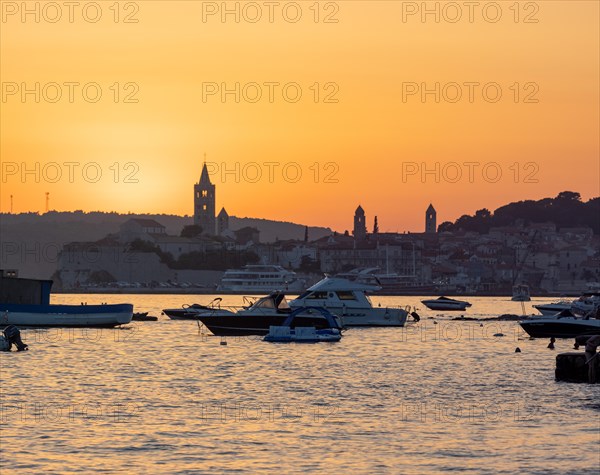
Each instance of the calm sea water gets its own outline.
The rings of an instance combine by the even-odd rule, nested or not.
[[[600,386],[554,382],[555,354],[572,349],[572,340],[558,340],[555,351],[547,349],[547,340],[529,340],[515,322],[451,322],[451,315],[422,309],[421,297],[380,297],[373,300],[384,305],[418,305],[423,321],[404,328],[350,329],[339,344],[268,344],[255,337],[229,337],[225,340],[206,334],[192,321],[172,321],[161,315],[158,322],[135,322],[122,329],[73,329],[23,330],[23,340],[30,345],[30,352],[1,354],[0,456],[2,473],[36,474],[71,473],[201,474],[206,473],[373,473],[424,474],[445,472],[490,473],[597,473],[600,469]],[[138,310],[159,316],[162,308],[209,302],[211,296],[161,295],[55,295],[52,303],[132,302]],[[505,313],[521,313],[521,305],[506,298],[469,298],[474,306],[464,315],[490,317]],[[241,305],[240,296],[227,296],[223,304]]]

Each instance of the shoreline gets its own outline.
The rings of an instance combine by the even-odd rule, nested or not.
[[[215,289],[186,289],[170,288],[166,289],[146,288],[121,288],[117,289],[111,288],[105,289],[82,289],[60,290],[53,290],[51,294],[117,294],[150,295],[154,294],[159,295],[171,294],[192,295],[257,295],[262,296],[267,294],[264,292],[244,292],[218,291]],[[423,296],[442,295],[450,297],[494,297],[511,298],[513,294],[485,292],[477,293],[437,293],[408,290],[401,292],[375,292],[369,295],[374,296]],[[576,298],[580,296],[580,293],[552,293],[548,292],[543,294],[532,294],[531,298],[547,298],[554,299],[562,297],[569,298],[571,297]],[[290,292],[290,296],[298,294]]]

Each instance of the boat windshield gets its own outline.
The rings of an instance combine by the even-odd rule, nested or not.
[[[356,300],[356,298],[353,292],[351,291],[338,291],[336,292],[339,299],[340,300]]]
[[[315,291],[304,297],[307,299],[322,299],[324,300],[328,298],[327,292],[321,291]]]
[[[265,297],[265,298],[259,300],[252,306],[255,308],[269,308],[273,309],[276,308],[273,299],[269,297]]]
[[[296,298],[298,299],[302,299],[307,297],[311,292],[312,291],[307,291],[303,292],[299,297]]]

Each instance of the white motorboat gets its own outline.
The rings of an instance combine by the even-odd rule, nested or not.
[[[371,300],[365,293],[380,290],[379,286],[371,285],[336,277],[326,277],[308,289],[297,298],[289,302],[290,307],[294,309],[301,307],[322,307],[342,318],[344,326],[404,326],[409,312],[401,308],[385,307],[373,307]]]
[[[578,315],[584,316],[591,313],[597,312],[600,307],[600,292],[584,292],[580,297],[572,302],[571,308],[572,312]]]
[[[219,291],[229,292],[266,293],[278,290],[288,292],[300,292],[305,288],[306,284],[305,280],[298,278],[295,272],[287,270],[278,265],[247,265],[240,269],[230,269],[225,272],[217,289]]]
[[[433,310],[460,311],[464,311],[467,307],[471,307],[472,304],[466,301],[457,300],[442,296],[436,299],[423,300],[422,303],[430,309]]]

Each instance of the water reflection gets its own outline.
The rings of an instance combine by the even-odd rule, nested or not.
[[[23,338],[32,350],[24,354],[1,354],[2,468],[28,474],[102,471],[106,473],[198,473],[239,471],[243,473],[342,473],[432,473],[467,469],[473,473],[561,473],[589,471],[598,453],[599,386],[554,383],[554,356],[571,348],[571,340],[557,340],[555,352],[547,349],[545,340],[528,340],[515,322],[451,321],[452,315],[421,309],[422,322],[403,328],[350,329],[339,344],[264,344],[259,337],[228,337],[226,347],[191,321],[172,321],[163,316],[156,322],[135,322],[122,329],[71,329],[23,330]],[[53,303],[133,301],[137,310],[160,316],[160,309],[209,300],[211,296],[129,295],[80,296],[56,295]],[[469,316],[492,316],[519,311],[520,306],[507,299],[473,298]],[[418,305],[419,297],[374,297],[376,305]],[[224,304],[237,304],[238,296],[228,296]],[[523,353],[513,353],[518,344]]]

